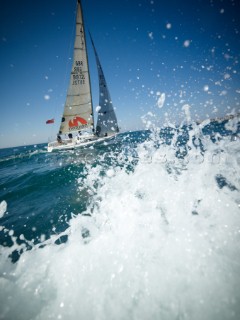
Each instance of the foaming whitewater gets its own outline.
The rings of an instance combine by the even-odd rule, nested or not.
[[[119,151],[100,155],[97,160],[85,165],[83,174],[79,177],[77,186],[79,195],[89,195],[89,201],[86,210],[80,214],[72,214],[66,230],[47,239],[43,236],[38,244],[26,239],[23,233],[20,244],[13,230],[1,230],[10,235],[12,240],[12,247],[1,247],[0,278],[0,319],[145,319],[240,319],[240,211],[239,180],[240,147],[236,124],[228,122],[227,129],[232,131],[234,138],[230,135],[223,136],[220,134],[208,135],[203,131],[210,121],[201,124],[168,128],[172,139],[166,143],[157,127],[151,127],[152,133],[144,143],[125,143],[130,136],[126,135]],[[21,253],[19,260],[14,263],[8,257],[15,249]],[[151,126],[151,119],[146,122]]]

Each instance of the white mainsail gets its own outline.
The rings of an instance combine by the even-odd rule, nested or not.
[[[77,8],[76,29],[76,33],[74,47],[73,61],[70,79],[62,120],[60,127],[59,134],[69,133],[76,132],[83,129],[92,128],[93,130],[93,112],[91,91],[90,82],[87,54],[86,41],[83,20],[82,10],[80,0],[78,0]]]
[[[99,136],[104,136],[115,133],[119,132],[116,115],[113,106],[109,91],[107,85],[103,71],[100,62],[92,37],[90,36],[95,55],[98,70],[99,84],[99,103],[100,109],[98,113],[98,116],[96,130],[96,135]]]

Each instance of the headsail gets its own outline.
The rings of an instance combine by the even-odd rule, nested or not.
[[[74,46],[74,50],[73,61],[69,85],[61,124],[59,132],[60,134],[64,133],[75,132],[87,128],[93,128],[93,117],[92,100],[90,82],[87,54],[86,41],[83,20],[82,10],[80,0],[78,0],[77,8],[76,29],[76,34]]]
[[[91,35],[90,36],[91,40],[95,54],[98,71],[99,81],[99,105],[101,108],[98,113],[98,116],[96,130],[96,134],[99,136],[103,136],[114,133],[119,132],[119,130],[115,113],[110,95],[106,82],[99,58],[95,47]]]

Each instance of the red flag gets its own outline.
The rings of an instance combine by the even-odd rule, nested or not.
[[[54,119],[49,119],[51,120],[47,120],[46,123],[46,124],[50,124],[54,123]]]

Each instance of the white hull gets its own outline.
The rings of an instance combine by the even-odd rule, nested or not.
[[[118,134],[114,134],[104,137],[97,138],[99,137],[97,137],[87,138],[79,140],[75,139],[69,140],[63,140],[62,144],[56,141],[55,141],[48,144],[47,151],[49,152],[65,150],[72,150],[89,146],[112,139]]]

